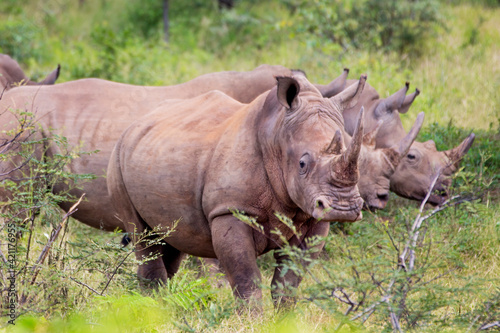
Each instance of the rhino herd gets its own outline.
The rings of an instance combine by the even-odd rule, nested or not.
[[[69,191],[76,197],[87,196],[72,217],[87,225],[109,231],[119,229],[127,232],[134,243],[137,259],[142,260],[152,253],[160,255],[139,265],[138,274],[141,279],[164,282],[176,273],[185,254],[218,259],[236,296],[246,299],[261,297],[259,282],[261,278],[255,257],[283,246],[282,241],[272,230],[279,230],[292,245],[307,247],[306,238],[327,235],[331,221],[352,222],[362,219],[362,209],[374,210],[386,207],[390,190],[403,197],[419,201],[427,197],[430,204],[439,205],[446,201],[450,178],[474,141],[473,133],[456,147],[447,151],[438,151],[433,141],[415,142],[425,116],[421,112],[408,134],[403,128],[400,116],[408,111],[420,91],[408,94],[409,84],[390,96],[382,99],[363,74],[359,80],[347,80],[348,69],[326,86],[309,83],[304,72],[279,66],[262,65],[249,72],[222,72],[206,74],[179,85],[156,87],[137,86],[90,78],[52,85],[33,85],[9,56],[1,56],[0,63],[3,96],[0,101],[0,147],[11,139],[7,134],[19,126],[14,110],[34,112],[39,130],[34,134],[42,139],[52,129],[74,146],[82,144],[82,151],[99,151],[73,160],[69,166],[72,173],[93,173],[97,178]],[[274,301],[283,301],[283,286],[297,286],[301,279],[291,271],[281,272],[280,264],[288,258],[275,253],[277,265],[272,281]],[[167,231],[175,227],[169,236],[151,246],[138,241],[147,230]],[[264,232],[254,229],[233,216],[234,209],[255,218]],[[297,236],[275,216],[276,211],[291,218],[301,237]],[[0,173],[14,169],[21,161],[0,161]],[[56,192],[68,190],[68,184],[58,184],[51,189]],[[0,189],[1,202],[8,201],[12,194]],[[42,84],[52,84],[59,74],[57,70]],[[59,153],[58,146],[46,147],[48,155]],[[60,204],[67,211],[72,203]]]

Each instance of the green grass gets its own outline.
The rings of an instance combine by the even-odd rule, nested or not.
[[[140,85],[166,85],[180,83],[205,73],[226,70],[250,70],[263,63],[276,64],[305,70],[311,82],[324,83],[339,75],[344,67],[350,67],[351,79],[367,72],[371,84],[385,97],[401,88],[406,80],[422,91],[409,112],[401,117],[405,128],[409,128],[420,111],[427,113],[425,125],[419,137],[422,141],[433,139],[440,150],[454,147],[473,130],[478,137],[463,163],[465,173],[454,182],[466,191],[484,191],[482,200],[442,212],[430,220],[427,231],[430,254],[437,264],[429,268],[427,278],[437,277],[452,268],[450,273],[435,281],[440,287],[415,292],[411,297],[412,304],[438,304],[439,298],[446,298],[447,303],[431,312],[430,326],[419,327],[417,331],[465,331],[475,316],[484,313],[483,306],[497,290],[500,278],[499,122],[500,114],[500,8],[463,1],[455,5],[443,3],[445,26],[437,30],[420,55],[349,50],[345,53],[329,41],[312,43],[307,34],[296,29],[296,19],[282,2],[239,1],[234,11],[218,13],[216,2],[198,0],[191,2],[171,1],[171,37],[169,46],[160,37],[161,25],[152,26],[152,35],[147,39],[130,23],[131,13],[141,2],[86,0],[82,7],[69,0],[6,2],[1,6],[14,6],[10,13],[0,10],[0,32],[4,33],[6,44],[0,43],[1,52],[15,54],[28,75],[36,79],[42,77],[60,63],[62,67],[60,82],[86,77],[97,77]],[[0,327],[4,332],[168,332],[172,331],[261,332],[317,332],[332,331],[346,321],[341,312],[346,307],[332,300],[322,302],[323,308],[307,300],[318,284],[308,275],[298,290],[300,302],[291,313],[275,313],[268,290],[274,262],[270,254],[259,258],[265,288],[261,313],[239,309],[227,285],[220,288],[217,281],[206,277],[192,258],[185,261],[171,284],[155,292],[141,289],[135,277],[136,261],[129,255],[102,297],[72,280],[70,276],[98,291],[102,291],[114,269],[132,248],[119,248],[120,235],[102,232],[72,221],[61,247],[54,250],[51,266],[47,266],[39,279],[46,283],[33,288],[55,288],[50,297],[42,292],[17,321],[15,326]],[[387,209],[376,214],[365,213],[363,220],[346,228],[347,237],[332,232],[326,247],[329,256],[323,264],[339,269],[334,272],[339,279],[351,280],[350,264],[342,250],[348,248],[360,258],[372,255],[374,260],[393,260],[396,256],[384,232],[388,228],[398,237],[402,237],[406,222],[413,219],[418,204],[393,196]],[[390,329],[383,313],[378,313],[361,326],[359,322],[343,325],[339,332],[378,332]],[[37,226],[35,254],[41,249],[50,230],[47,226]],[[325,283],[329,278],[319,266],[313,269],[313,274]]]

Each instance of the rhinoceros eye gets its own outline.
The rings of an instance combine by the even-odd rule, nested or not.
[[[307,154],[303,156],[302,157],[299,162],[299,174],[303,175],[304,174],[308,171],[309,165],[310,156]]]
[[[420,155],[416,152],[409,152],[406,156],[407,161],[408,163],[414,165],[412,164],[417,164],[420,159]]]

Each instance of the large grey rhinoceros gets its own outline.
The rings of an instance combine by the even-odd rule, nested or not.
[[[133,124],[124,132],[113,151],[107,173],[108,188],[114,206],[127,230],[136,236],[149,228],[166,230],[179,220],[174,232],[164,240],[165,244],[146,248],[141,242],[135,244],[137,257],[140,261],[151,252],[163,255],[139,265],[138,275],[146,279],[164,281],[175,274],[185,254],[219,259],[236,296],[241,298],[262,297],[259,287],[260,274],[255,257],[281,246],[283,241],[270,231],[277,228],[292,244],[307,246],[304,239],[316,235],[327,235],[330,221],[355,221],[361,218],[362,201],[357,188],[358,174],[358,159],[362,138],[362,111],[351,142],[346,149],[344,143],[345,134],[341,110],[354,101],[360,89],[352,93],[350,89],[330,99],[323,98],[317,89],[302,75],[290,77],[278,77],[276,87],[247,104],[241,104],[217,90],[195,98],[160,107]],[[279,265],[285,258],[274,252],[278,264],[273,279],[273,297],[278,297],[280,285],[299,285],[300,280],[291,270],[282,276]],[[263,227],[263,234],[233,216],[232,210],[243,211]],[[276,211],[290,217],[301,234],[300,240],[275,215]]]
[[[390,189],[398,195],[410,199],[421,201],[425,198],[437,173],[440,175],[427,202],[434,205],[442,204],[448,197],[446,190],[451,182],[450,176],[458,169],[459,163],[471,146],[476,136],[472,132],[461,144],[454,148],[446,151],[437,151],[434,141],[420,142],[414,142],[405,157],[401,160],[390,180]],[[370,131],[374,129],[382,122],[375,139],[377,148],[387,148],[399,143],[407,134],[402,125],[400,114],[408,111],[411,105],[420,92],[417,88],[413,93],[406,95],[409,87],[408,82],[401,90],[386,98],[381,98],[376,90],[367,83],[360,99],[358,105],[344,110],[345,128],[348,133],[353,133],[356,120],[356,114],[359,110],[360,105],[364,106],[366,113],[364,120],[365,131]],[[355,80],[348,80],[347,86],[354,84]]]
[[[49,85],[54,84],[57,79],[59,75],[60,69],[59,64],[58,67],[48,75],[45,79],[38,83],[30,80],[25,74],[17,62],[8,55],[4,54],[0,54],[0,92],[2,92],[16,86],[25,85]]]

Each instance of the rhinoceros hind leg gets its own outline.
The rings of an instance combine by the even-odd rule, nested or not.
[[[166,270],[168,278],[172,278],[177,272],[179,268],[181,263],[185,256],[185,253],[181,252],[170,245],[166,243],[162,247],[163,256],[162,257],[164,266]]]
[[[147,239],[136,240],[141,237],[140,234],[135,237],[134,242],[136,250],[136,256],[137,260],[142,262],[138,268],[138,276],[143,286],[148,287],[152,285],[154,287],[161,283],[165,283],[169,277],[163,261],[163,257],[164,253],[162,244],[149,245]]]
[[[130,237],[135,247],[135,252],[137,260],[141,262],[138,268],[138,276],[143,286],[148,287],[153,283],[155,285],[166,282],[168,278],[167,271],[163,262],[163,244],[158,242],[151,242],[152,238],[159,236],[150,235],[148,236],[144,234],[151,230],[151,229],[142,218],[135,208],[130,198],[123,179],[120,156],[120,146],[118,143],[113,151],[108,168],[107,179],[108,191],[114,207],[117,212],[125,230]]]

